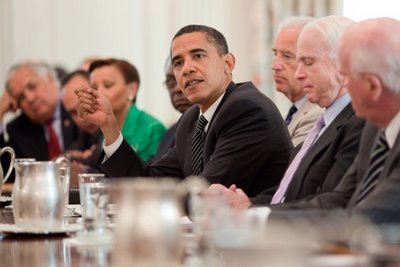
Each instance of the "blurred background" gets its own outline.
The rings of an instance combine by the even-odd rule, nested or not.
[[[308,15],[318,17],[335,14],[344,15],[357,20],[380,16],[397,17],[397,1],[386,0],[209,0],[77,0],[0,0],[0,94],[4,89],[5,72],[14,64],[25,59],[43,60],[54,66],[60,67],[68,71],[74,71],[87,57],[115,57],[127,59],[137,67],[142,80],[138,97],[138,106],[160,119],[167,127],[175,122],[179,115],[173,108],[164,85],[164,65],[169,52],[170,43],[173,36],[180,28],[188,24],[204,24],[220,30],[225,36],[231,51],[236,57],[237,62],[234,72],[234,82],[241,82],[251,80],[267,95],[274,100],[282,112],[286,111],[289,104],[281,94],[275,92],[271,79],[271,45],[276,26],[285,17],[293,15]]]

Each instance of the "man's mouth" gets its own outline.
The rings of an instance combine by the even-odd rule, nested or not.
[[[199,79],[192,79],[194,80],[189,80],[184,83],[184,88],[189,88],[187,87],[193,86],[203,81]]]

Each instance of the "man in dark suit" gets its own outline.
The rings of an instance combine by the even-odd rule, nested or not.
[[[232,83],[232,73],[235,63],[235,57],[229,52],[224,36],[215,29],[200,25],[190,25],[183,28],[174,36],[171,46],[171,60],[178,85],[190,102],[197,104],[187,110],[180,120],[176,131],[176,146],[158,162],[150,166],[142,161],[125,142],[116,127],[116,121],[105,98],[101,94],[90,88],[80,88],[76,90],[80,103],[79,110],[81,116],[99,125],[105,136],[105,149],[106,160],[98,167],[110,177],[127,176],[169,176],[183,178],[194,174],[203,176],[211,183],[221,183],[225,185],[238,184],[251,196],[267,188],[277,185],[288,161],[290,151],[292,147],[289,135],[282,118],[275,105],[250,82],[239,84]]]
[[[0,101],[0,118],[2,118],[5,112],[19,108],[22,113],[7,125],[6,131],[8,138],[6,141],[2,131],[1,142],[1,146],[8,145],[15,149],[16,157],[25,158],[34,158],[37,160],[49,160],[58,155],[68,148],[78,136],[78,129],[72,121],[70,116],[63,106],[60,101],[60,96],[59,83],[52,69],[42,62],[23,62],[11,68],[7,76],[6,91]]]
[[[359,22],[349,27],[344,34],[339,44],[339,53],[340,73],[344,76],[347,87],[352,97],[352,104],[358,116],[366,119],[369,123],[365,126],[360,143],[360,149],[354,162],[342,180],[333,191],[320,194],[308,201],[292,204],[272,206],[271,219],[291,219],[295,221],[315,219],[314,222],[319,221],[325,224],[329,223],[325,218],[329,219],[342,217],[347,218],[348,214],[360,216],[365,216],[375,223],[400,223],[400,92],[398,78],[400,74],[400,50],[400,21],[389,18],[377,18]],[[292,209],[302,209],[297,211]]]
[[[343,83],[343,78],[339,74],[337,60],[329,55],[336,52],[337,46],[326,46],[326,38],[339,38],[346,28],[355,22],[349,19],[337,16],[313,21],[304,26],[297,43],[297,57],[299,61],[295,77],[303,84],[306,94],[310,101],[325,109],[323,116],[324,125],[316,138],[312,129],[302,144],[295,148],[291,161],[283,177],[279,187],[267,190],[250,199],[238,188],[233,187],[229,189],[218,185],[212,185],[209,190],[221,190],[230,201],[232,206],[245,209],[251,205],[263,205],[294,201],[310,197],[316,194],[334,189],[350,166],[358,150],[359,140],[365,121],[356,117],[350,103],[351,99]],[[335,31],[327,32],[322,31],[315,33],[315,29],[320,27],[326,29],[325,25],[334,23],[332,27]],[[314,64],[306,64],[306,61],[312,61]],[[314,138],[313,142],[308,142],[309,138]]]
[[[400,100],[400,92],[398,79],[400,71],[397,67],[400,63],[399,49],[400,45],[400,21],[388,18],[378,18],[359,22],[346,31],[340,43],[339,55],[340,71],[346,79],[346,84],[353,99],[353,105],[357,115],[366,119],[373,124],[368,126],[364,131],[360,151],[352,167],[342,182],[332,193],[322,195],[310,202],[316,207],[346,207],[352,213],[366,215],[376,223],[391,222],[400,222]],[[382,140],[384,145],[380,146]]]

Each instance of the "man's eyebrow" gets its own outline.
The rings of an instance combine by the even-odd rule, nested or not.
[[[283,50],[280,52],[288,54],[295,55],[295,53],[294,53],[290,50]]]
[[[190,52],[191,54],[199,52],[205,52],[207,51],[201,48],[194,48],[196,49],[192,49]]]
[[[191,52],[188,53],[193,54],[200,52],[202,52],[206,53],[207,51],[201,48],[195,48],[189,51]],[[171,62],[173,62],[182,57],[179,55],[175,55],[177,56],[172,57]]]
[[[181,57],[182,56],[179,55],[172,57],[171,61],[172,63]]]

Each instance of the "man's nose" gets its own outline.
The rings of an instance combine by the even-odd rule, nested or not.
[[[295,79],[300,80],[304,80],[306,76],[303,70],[301,65],[299,64],[296,69],[295,74]]]
[[[183,74],[189,74],[195,72],[196,68],[195,67],[195,63],[191,60],[185,60],[185,62],[183,66]]]
[[[278,57],[275,57],[272,62],[272,70],[276,71],[278,70],[282,70],[282,66],[281,61]]]
[[[24,95],[24,99],[29,102],[31,102],[36,98],[36,94],[33,90],[29,90],[25,89],[23,93]]]

